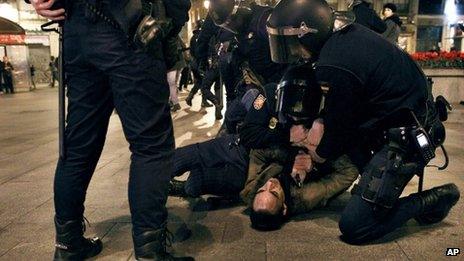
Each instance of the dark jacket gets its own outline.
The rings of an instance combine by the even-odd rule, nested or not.
[[[195,30],[194,29],[193,34],[190,40],[190,44],[189,48],[190,54],[193,59],[198,59],[197,50],[197,46],[198,37],[200,33],[200,30]]]
[[[381,34],[386,38],[386,39],[392,43],[397,44],[399,35],[400,35],[402,22],[401,21],[398,15],[395,14],[385,19],[384,21],[387,27],[386,31]]]
[[[372,10],[367,2],[362,1],[362,2],[354,6],[353,7],[353,13],[355,14],[356,18],[355,22],[364,26],[378,33],[382,33],[387,29],[386,25],[374,11],[375,10]]]
[[[326,85],[329,89],[325,104],[325,114],[324,118],[325,132],[316,153],[325,158],[335,158],[343,153],[357,141],[357,137],[361,135],[373,139],[372,134],[376,134],[388,128],[403,126],[411,123],[411,118],[409,112],[401,113],[408,110],[415,112],[419,119],[424,119],[428,100],[427,82],[421,70],[408,54],[389,42],[383,37],[360,25],[354,24],[341,31],[334,33],[328,40],[323,47],[316,65],[316,78],[322,85]]]
[[[256,92],[258,93],[252,104],[248,105],[250,107],[245,117],[243,125],[240,130],[240,142],[246,147],[250,149],[262,149],[277,145],[288,144],[289,140],[289,131],[277,122],[277,116],[274,109],[276,101],[275,96],[276,84],[267,84],[265,89]]]

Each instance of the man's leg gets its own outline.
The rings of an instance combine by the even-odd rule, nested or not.
[[[217,78],[218,73],[218,69],[216,68],[212,68],[207,71],[203,80],[202,79],[201,90],[202,94],[207,100],[212,102],[216,107],[220,106],[219,100],[217,98],[211,91],[211,88]]]
[[[187,96],[186,101],[187,105],[192,106],[192,101],[195,94],[197,93],[201,86],[203,78],[198,70],[196,65],[192,65],[192,72],[194,80],[194,84],[192,88],[189,93],[188,98]],[[202,99],[207,99],[202,96]]]
[[[125,135],[129,143],[132,154],[131,161],[129,184],[129,201],[131,208],[134,235],[137,235],[146,231],[160,228],[165,224],[167,214],[165,206],[167,195],[167,188],[172,172],[172,158],[174,146],[173,128],[168,105],[169,89],[166,81],[164,63],[153,59],[147,53],[135,52],[126,58],[127,63],[116,66],[111,75],[111,84],[116,108],[121,118]]]
[[[241,145],[236,145],[237,137],[236,135],[224,135],[224,136],[200,143],[198,143],[175,149],[174,160],[174,167],[173,176],[178,176],[192,169],[203,168],[203,169],[212,168],[229,164],[235,166],[240,169],[246,169],[248,165],[248,157],[247,152]]]
[[[66,52],[66,65],[68,80],[68,102],[67,123],[65,131],[65,158],[60,158],[57,165],[54,183],[54,199],[56,215],[55,219],[57,247],[55,253],[55,260],[80,259],[87,258],[98,254],[102,248],[100,240],[83,238],[83,224],[84,204],[87,188],[100,156],[104,143],[110,116],[113,109],[112,96],[107,81],[102,72],[88,63],[84,57],[85,48],[82,44],[89,37],[83,19],[77,14],[66,22],[64,37],[64,48]]]
[[[418,172],[421,165],[414,162],[401,161],[402,155],[385,146],[382,150],[375,154],[363,173],[359,182],[352,191],[352,196],[345,209],[339,222],[339,226],[343,238],[347,243],[359,244],[368,242],[379,238],[393,231],[412,218],[431,217],[434,222],[441,221],[448,213],[451,208],[459,199],[459,192],[455,184],[450,184],[419,193],[412,194],[406,197],[398,199],[405,186],[414,175]]]

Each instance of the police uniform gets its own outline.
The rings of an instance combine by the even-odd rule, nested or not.
[[[175,150],[174,159],[173,177],[181,175],[190,170],[189,176],[184,186],[185,193],[190,196],[195,197],[206,194],[212,194],[222,196],[231,196],[236,195],[243,187],[246,177],[249,159],[248,156],[249,151],[243,145],[239,144],[237,135],[227,134],[227,135],[203,142],[185,146]]]
[[[166,68],[165,61],[135,47],[123,23],[116,25],[118,21],[130,19],[113,7],[120,5],[122,1],[66,1],[67,16],[64,25],[64,64],[66,75],[68,104],[67,123],[65,133],[65,157],[59,159],[54,180],[54,196],[57,225],[57,249],[63,246],[64,252],[77,250],[79,255],[86,254],[87,248],[75,245],[83,233],[79,226],[83,219],[86,191],[102,151],[111,114],[115,108],[121,120],[125,136],[130,145],[131,159],[129,182],[129,200],[136,257],[152,257],[160,252],[144,245],[148,243],[161,245],[165,244],[163,235],[167,217],[166,202],[168,185],[170,178],[174,145],[173,127],[168,104],[169,90],[166,78]],[[180,15],[185,19],[172,19],[182,24],[187,20],[186,11]],[[71,230],[66,227],[68,221],[76,221]],[[97,9],[90,10],[89,4],[96,4]],[[97,13],[105,14],[105,19]]]
[[[375,151],[374,157],[365,158],[362,177],[340,220],[340,228],[346,241],[357,243],[365,242],[381,237],[421,213],[421,201],[414,195],[397,200],[407,182],[425,166],[409,137],[409,129],[418,125],[411,113],[412,111],[420,123],[429,131],[433,126],[439,124],[433,102],[430,98],[426,80],[421,70],[407,54],[378,35],[362,26],[355,24],[331,35],[323,47],[316,63],[316,78],[329,89],[325,105],[325,133],[316,151],[320,157],[332,159],[353,148],[363,147],[359,151]]]
[[[413,218],[424,224],[436,223],[444,219],[460,197],[458,188],[453,184],[447,184],[399,199],[404,187],[415,174],[419,174],[434,155],[434,150],[443,143],[445,137],[444,126],[439,120],[431,92],[427,85],[427,81],[422,71],[409,55],[374,32],[361,25],[354,23],[352,17],[333,11],[327,2],[316,0],[281,0],[275,7],[267,23],[272,59],[277,62],[294,62],[302,59],[316,63],[316,78],[327,92],[324,104],[324,134],[312,158],[319,162],[336,158],[347,153],[366,152],[357,163],[363,170],[360,181],[352,191],[353,195],[343,213],[339,225],[344,240],[351,243],[363,243],[383,236]]]
[[[262,80],[261,84],[264,85],[268,83],[275,83],[279,81],[283,73],[285,66],[272,62],[270,55],[269,45],[267,37],[266,26],[266,21],[273,8],[253,4],[250,8],[251,10],[250,19],[244,30],[241,30],[236,36],[238,43],[238,47],[233,53],[232,65],[236,68],[227,71],[229,76],[221,76],[229,82],[226,92],[229,97],[227,98],[228,104],[226,112],[225,121],[225,125],[234,125],[234,122],[241,121],[246,113],[241,103],[242,96],[247,90],[247,86],[244,84],[237,86],[238,81],[237,77],[229,75],[241,70],[238,67],[245,61],[249,64],[249,68]],[[204,43],[199,46],[199,53],[205,52],[205,45]],[[236,78],[235,85],[230,83],[232,78]],[[235,93],[235,100],[228,93]],[[235,133],[233,129],[227,128],[229,132]],[[210,25],[211,31],[214,30],[212,25]],[[205,35],[211,34],[204,31]],[[207,18],[206,21],[211,20]]]

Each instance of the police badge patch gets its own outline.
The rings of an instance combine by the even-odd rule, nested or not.
[[[266,99],[262,94],[259,94],[253,103],[253,107],[257,110],[260,110],[262,107]]]
[[[273,117],[272,117],[269,122],[269,128],[271,129],[275,129],[277,125],[278,121],[277,118]]]

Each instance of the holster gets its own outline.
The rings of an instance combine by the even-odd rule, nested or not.
[[[402,127],[390,129],[386,131],[384,136],[386,143],[381,150],[377,152],[366,167],[361,177],[360,181],[352,190],[352,194],[356,194],[361,196],[365,200],[383,208],[391,209],[399,198],[406,185],[416,173],[417,175],[424,166],[415,158],[415,152],[410,139],[410,128]]]
[[[138,25],[135,31],[133,39],[135,45],[140,48],[145,50],[154,51],[157,44],[165,39],[169,34],[172,28],[172,20],[166,16],[166,12],[164,4],[162,0],[154,0],[150,2],[145,2],[150,6],[143,9],[148,9],[148,13],[144,16]]]

